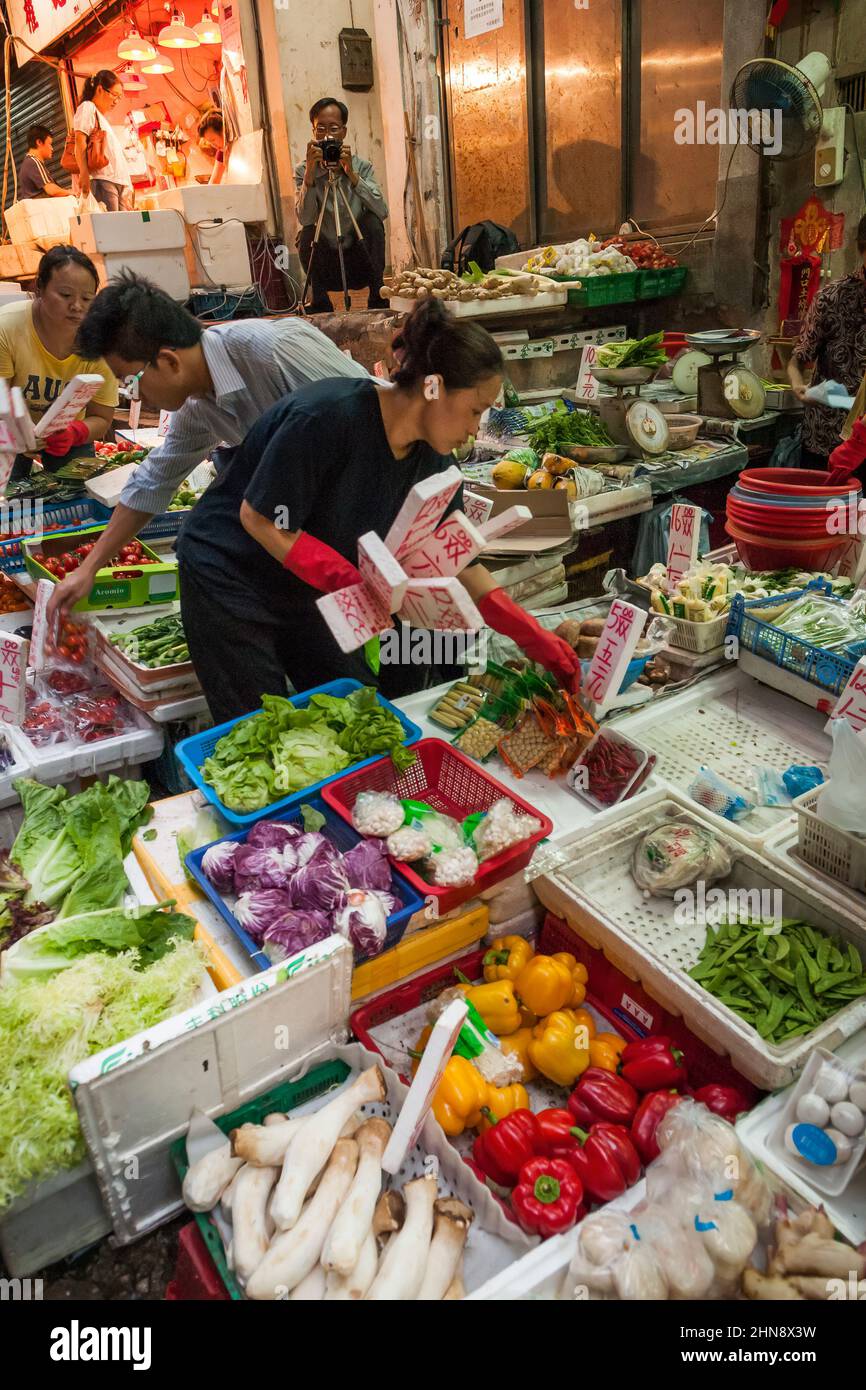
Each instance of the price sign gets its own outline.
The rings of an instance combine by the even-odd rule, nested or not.
[[[0,644],[0,718],[7,723],[20,726],[24,718],[26,699],[26,675],[29,641],[12,633],[5,633]]]
[[[702,512],[701,508],[690,504],[674,503],[672,508],[669,533],[667,559],[667,575],[671,585],[676,585],[677,581],[694,567],[698,557]]]
[[[866,727],[866,658],[860,658],[830,715],[825,731],[829,734],[834,719],[845,718],[859,735]]]
[[[648,613],[620,599],[615,599],[612,604],[605,625],[598,642],[584,686],[585,694],[596,703],[597,711],[604,707],[619,690],[627,668],[644,627]]]
[[[488,519],[493,506],[493,499],[484,498],[477,494],[470,491],[464,491],[463,500],[463,509],[468,519],[474,524],[480,526],[484,524]]]
[[[133,433],[138,427],[140,418],[142,401],[139,398],[130,402],[128,424],[130,429]]]
[[[163,439],[167,436],[169,429],[172,412],[160,409],[160,413],[157,433],[159,438]]]
[[[599,383],[593,375],[591,369],[597,363],[597,346],[593,343],[587,343],[582,350],[576,388],[576,395],[578,400],[591,401],[597,399],[599,392]]]

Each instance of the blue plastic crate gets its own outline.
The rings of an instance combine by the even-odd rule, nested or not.
[[[254,711],[249,714],[226,722],[203,733],[189,737],[176,745],[175,753],[191,781],[231,824],[248,826],[281,810],[305,802],[325,785],[350,772],[381,759],[381,753],[354,763],[343,771],[268,805],[255,812],[243,814],[231,810],[222,803],[214,789],[202,778],[201,769],[206,759],[212,755],[218,741],[243,719],[249,718],[261,711]],[[338,697],[346,697],[363,684],[349,677],[329,682],[290,697],[297,708],[305,708],[313,695],[326,694]],[[394,705],[377,692],[378,702],[397,717],[405,732],[403,745],[411,745],[422,736],[422,729],[411,721]]]
[[[852,644],[843,652],[832,652],[796,637],[760,617],[760,608],[777,608],[780,602],[790,603],[811,593],[822,593],[833,600],[831,588],[825,581],[817,580],[804,589],[745,601],[742,595],[736,595],[732,602],[726,637],[734,636],[745,649],[757,656],[803,679],[822,691],[839,696],[847,683],[859,656],[866,652],[866,641]]]
[[[154,516],[138,533],[138,538],[144,541],[169,538],[177,536],[180,530],[182,522],[192,509],[188,508],[180,511],[168,511]],[[96,502],[93,505],[100,521],[106,523],[111,519],[114,509],[104,504]]]
[[[103,519],[102,514],[105,510],[101,505],[89,499],[83,499],[74,502],[60,503],[43,502],[42,507],[42,518],[45,523],[65,523],[64,531],[80,530],[99,522]],[[34,536],[31,532],[20,537],[0,542],[0,572],[8,574],[24,570],[24,563],[21,546],[23,541],[33,540]],[[52,532],[52,536],[63,532]]]
[[[271,968],[272,964],[261,949],[240,925],[229,907],[204,874],[201,863],[208,846],[204,846],[186,855],[186,865],[198,884],[244,948],[257,968],[263,971]],[[403,905],[387,918],[387,934],[381,951],[389,950],[400,942],[410,919],[425,901],[401,874],[391,869],[391,891]],[[318,797],[304,801],[325,816],[325,823],[320,830],[341,853],[345,853],[361,841],[362,837]],[[287,822],[300,821],[303,814],[299,807],[287,813],[269,817]],[[222,838],[230,841],[245,842],[250,830],[247,828]],[[370,958],[356,953],[356,965]]]

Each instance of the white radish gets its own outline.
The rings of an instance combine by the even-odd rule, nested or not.
[[[246,1283],[268,1251],[267,1209],[269,1196],[278,1176],[278,1168],[255,1168],[246,1164],[235,1181],[232,1197],[232,1222],[235,1268],[240,1279]]]
[[[410,1301],[416,1299],[424,1278],[432,1234],[437,1185],[436,1178],[428,1176],[408,1182],[402,1189],[406,1205],[405,1221],[400,1231],[390,1239],[375,1280],[367,1295],[368,1301]]]
[[[189,1168],[183,1181],[182,1190],[183,1199],[189,1209],[201,1212],[211,1211],[220,1198],[222,1193],[243,1165],[244,1159],[232,1155],[230,1142],[227,1140],[201,1158]]]
[[[325,1301],[343,1301],[363,1299],[376,1276],[378,1265],[378,1254],[376,1242],[371,1230],[363,1242],[358,1260],[352,1271],[344,1277],[332,1272],[328,1273]]]
[[[352,1181],[357,1159],[357,1145],[354,1140],[338,1140],[334,1148],[330,1163],[313,1198],[291,1230],[280,1233],[273,1240],[265,1256],[246,1286],[247,1297],[254,1300],[277,1300],[296,1287],[313,1269],[319,1260],[327,1233]]]
[[[454,1198],[436,1200],[434,1231],[423,1281],[417,1297],[417,1301],[439,1301],[443,1300],[460,1267],[469,1228],[474,1216],[471,1208]]]
[[[293,1139],[285,1156],[282,1173],[277,1186],[271,1210],[277,1228],[282,1231],[290,1230],[298,1220],[304,1199],[311,1184],[331,1155],[343,1127],[360,1105],[384,1100],[386,1092],[382,1073],[377,1065],[359,1075],[350,1087],[338,1095],[325,1107],[309,1117],[303,1128]]]
[[[282,1164],[290,1144],[306,1123],[306,1117],[297,1119],[282,1119],[277,1123],[266,1125],[245,1124],[229,1133],[233,1154],[253,1166],[262,1167],[278,1166]]]
[[[326,1274],[321,1265],[317,1264],[313,1269],[292,1291],[289,1296],[290,1301],[322,1301],[326,1295]]]
[[[384,1119],[372,1118],[362,1125],[355,1135],[359,1150],[358,1166],[349,1192],[335,1219],[327,1238],[322,1256],[322,1263],[325,1269],[345,1277],[356,1267],[366,1235],[371,1232],[374,1213],[380,1193],[382,1175],[381,1160],[391,1135],[391,1127]]]

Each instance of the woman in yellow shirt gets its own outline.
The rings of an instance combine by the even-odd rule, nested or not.
[[[92,262],[79,249],[70,246],[56,246],[43,256],[37,274],[35,299],[0,308],[0,377],[20,388],[35,424],[76,374],[95,373],[104,377],[104,384],[79,417],[67,428],[48,435],[39,446],[44,467],[53,472],[76,455],[92,449],[93,442],[104,438],[111,425],[118,400],[117,380],[104,360],[88,361],[74,353],[74,344],[78,328],[98,288],[98,275]],[[11,477],[27,476],[32,465],[32,458],[19,454]]]

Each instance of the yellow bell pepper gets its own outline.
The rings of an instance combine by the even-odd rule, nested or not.
[[[586,1008],[580,1008],[573,1009],[570,1008],[565,1011],[574,1016],[576,1026],[583,1027],[586,1031],[584,1036],[586,1041],[592,1041],[596,1036],[596,1026],[592,1015]]]
[[[590,1065],[596,1067],[613,1072],[617,1071],[619,1057],[615,1048],[607,1041],[597,1036],[589,1042],[589,1049]]]
[[[521,1003],[541,1019],[567,1005],[575,993],[575,983],[570,965],[555,956],[535,955],[526,965],[517,977],[514,987]]]
[[[611,1032],[600,1032],[595,1035],[595,1041],[599,1042],[603,1042],[610,1046],[615,1052],[619,1060],[624,1050],[627,1042],[620,1036]]]
[[[513,984],[510,980],[501,980],[468,988],[465,992],[466,999],[471,1003],[483,1020],[488,1029],[498,1036],[513,1033],[521,1026],[520,1011]]]
[[[562,1010],[553,1012],[536,1026],[533,1038],[529,1045],[529,1055],[535,1066],[550,1080],[562,1086],[572,1087],[589,1064],[589,1049],[578,1045],[585,1036],[583,1032],[583,1025],[577,1022],[573,1013]]]
[[[572,994],[565,1002],[566,1007],[577,1007],[583,1004],[586,994],[586,985],[588,981],[588,972],[585,966],[577,961],[576,957],[572,953],[562,952],[555,955],[551,958],[558,961],[568,968],[573,984]]]
[[[521,1002],[520,1007],[521,1029],[527,1028],[531,1030],[535,1027],[538,1022],[538,1016]]]
[[[515,1056],[522,1066],[524,1083],[533,1080],[539,1073],[529,1057],[528,1046],[533,1036],[532,1027],[526,1025],[513,1033],[500,1039],[500,1044],[503,1054]],[[533,1026],[537,1021],[533,1018]]]
[[[493,1089],[476,1068],[466,1059],[458,1055],[450,1058],[443,1072],[432,1103],[432,1111],[445,1133],[452,1137],[458,1136],[467,1128],[476,1127],[480,1122],[482,1108],[489,1105]]]
[[[512,935],[495,939],[483,959],[485,981],[491,982],[502,980],[514,981],[534,954],[534,948],[524,937]]]
[[[414,1048],[410,1050],[411,1064],[411,1068],[413,1076],[417,1073],[421,1058],[431,1035],[433,1030],[433,1025],[427,1025],[420,1034]]]
[[[513,1084],[509,1086],[498,1088],[491,1086],[488,1102],[482,1110],[479,1128],[485,1130],[517,1109],[531,1109],[527,1092],[523,1084]]]

